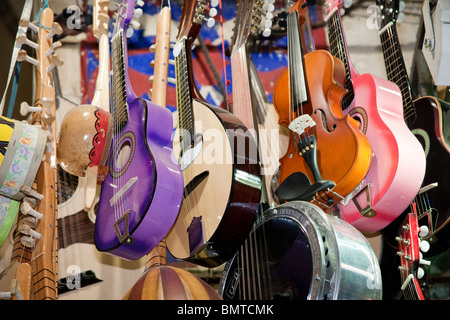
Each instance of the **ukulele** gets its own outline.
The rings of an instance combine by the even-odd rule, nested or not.
[[[367,74],[360,75],[352,65],[348,52],[340,15],[343,0],[329,0],[325,2],[326,14],[325,20],[327,24],[330,52],[344,63],[346,71],[346,79],[345,86],[348,92],[343,98],[342,107],[342,112],[353,117],[359,121],[361,130],[369,139],[373,153],[373,158],[369,171],[361,183],[351,192],[350,196],[339,204],[338,211],[341,218],[355,226],[358,230],[368,233],[373,233],[384,228],[403,212],[417,193],[422,182],[425,165],[425,160],[422,149],[417,140],[407,127],[403,117],[402,101],[399,89],[395,83]]]
[[[450,142],[445,132],[445,124],[450,115],[450,104],[442,100],[429,96],[414,98],[398,38],[396,27],[396,21],[399,11],[399,1],[388,2],[376,1],[381,10],[382,16],[379,34],[381,41],[381,46],[385,60],[386,70],[388,79],[394,82],[399,86],[403,99],[404,117],[408,127],[418,140],[426,157],[426,165],[422,188],[428,190],[421,192],[416,192],[414,200],[417,204],[418,216],[419,221],[426,224],[430,230],[426,238],[431,243],[431,250],[426,254],[433,255],[448,249],[448,229],[450,214],[450,208],[448,201],[450,194],[450,176],[447,169],[450,165]]]
[[[184,2],[177,40],[173,50],[175,60],[178,124],[174,138],[174,151],[178,158],[183,174],[185,186],[182,205],[176,221],[166,237],[167,247],[173,257],[208,267],[214,267],[223,263],[232,256],[244,240],[252,226],[261,196],[261,175],[256,144],[253,137],[241,120],[226,110],[209,105],[201,95],[195,83],[192,66],[192,53],[191,48],[200,30],[208,5],[207,1],[190,0]]]
[[[297,200],[312,201],[326,210],[332,207],[350,193],[362,180],[369,169],[372,158],[371,148],[367,138],[357,127],[356,121],[348,115],[342,116],[341,107],[341,99],[346,91],[339,85],[343,82],[344,72],[342,63],[323,50],[317,50],[305,55],[303,51],[303,39],[299,26],[306,18],[300,3],[291,6],[290,12],[297,12],[297,22],[292,18],[288,19],[288,54],[290,58],[288,68],[278,81],[274,91],[274,106],[279,116],[279,122],[292,130],[287,153],[281,159],[280,184],[276,191],[277,196],[282,200],[287,201]]]
[[[132,285],[134,279],[141,274],[141,269],[145,263],[144,259],[133,261],[126,261],[120,257],[97,251],[94,245],[95,213],[93,209],[86,208],[87,190],[86,185],[87,175],[79,177],[75,191],[69,199],[58,204],[58,245],[59,265],[58,294],[59,300],[88,299],[98,299],[113,300],[122,298],[125,289]],[[90,106],[84,105],[76,107],[78,115],[74,112],[71,116],[63,119],[71,121],[88,112],[90,120],[82,117],[81,121],[87,121],[83,134],[91,133],[90,140],[82,141],[87,144],[88,152],[94,147],[92,139],[97,133],[94,113],[101,109],[109,114],[109,67],[110,63],[108,29],[108,0],[95,0],[93,10],[93,33],[98,38],[99,48],[99,71],[97,77],[94,96]],[[95,181],[94,195],[97,201],[100,193],[100,185]],[[61,170],[62,177],[59,182],[60,187],[67,175],[65,170]],[[60,133],[59,142],[64,137]],[[88,166],[90,159],[84,164]],[[77,122],[78,126],[84,122]],[[96,172],[90,173],[96,176]]]
[[[145,271],[124,296],[122,300],[222,300],[218,293],[204,281],[195,276],[186,270],[167,265],[167,250],[165,239],[164,238],[146,257]],[[154,75],[149,79],[152,84],[149,95],[154,103],[166,108],[170,40],[171,11],[170,6],[163,6],[159,14],[156,25],[156,40],[154,45],[152,45],[151,50],[155,49],[155,59],[151,63],[154,67]]]
[[[136,260],[147,254],[167,233],[172,226],[179,212],[183,193],[183,178],[179,165],[174,159],[171,140],[173,125],[172,115],[169,110],[141,98],[136,97],[132,89],[127,71],[128,62],[126,33],[131,25],[136,0],[128,0],[121,3],[117,12],[111,43],[113,76],[112,80],[113,106],[114,127],[110,154],[106,165],[110,170],[102,184],[97,212],[94,237],[95,245],[99,251],[113,254],[129,260]]]

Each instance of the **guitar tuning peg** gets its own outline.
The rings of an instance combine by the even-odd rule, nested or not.
[[[350,8],[352,5],[353,4],[353,0],[344,0],[343,5],[345,8]]]
[[[215,23],[215,19],[212,17],[211,17],[207,19],[205,18],[206,23],[209,28],[210,28],[214,27]]]
[[[425,271],[422,269],[424,268],[418,267],[417,272],[417,277],[418,279],[422,279],[425,274]]]
[[[23,201],[20,206],[20,210],[22,214],[27,215],[29,215],[34,217],[37,219],[42,219],[43,215],[32,208],[31,204],[27,202]]]
[[[130,22],[130,24],[133,28],[137,30],[137,28],[138,30],[141,24],[139,21],[132,19]]]
[[[215,17],[218,13],[217,9],[215,8],[211,8],[209,11],[210,18],[211,17]]]
[[[406,6],[405,2],[404,1],[400,1],[399,4],[399,10],[400,12],[404,10]]]
[[[55,53],[52,57],[52,59],[50,65],[49,65],[46,70],[48,74],[49,73],[56,67],[62,66],[64,63],[60,57],[56,54]]]
[[[39,64],[38,60],[35,59],[27,55],[26,51],[24,50],[20,50],[18,54],[17,59],[19,61],[25,61],[30,63],[36,66]]]
[[[213,7],[217,7],[219,3],[219,0],[211,0],[210,4],[212,8]]]
[[[42,112],[42,107],[32,107],[26,102],[22,102],[20,106],[20,114],[23,116],[25,116],[31,112]]]
[[[424,240],[419,240],[419,247],[422,252],[428,252],[430,248],[430,245],[428,241]]]
[[[133,15],[135,18],[139,18],[143,15],[143,11],[142,8],[136,8],[133,13]]]
[[[62,43],[59,41],[57,41],[53,43],[52,44],[49,49],[46,53],[46,56],[49,56],[55,52],[55,50],[62,46]]]
[[[35,190],[28,186],[23,185],[20,187],[20,191],[26,195],[33,197],[39,200],[41,200],[43,199],[43,195],[39,193]]]
[[[405,16],[403,12],[400,12],[397,17],[396,21],[399,23],[403,22],[405,18]]]
[[[132,37],[134,33],[134,30],[131,26],[127,28],[126,32],[126,36],[127,38],[131,38]]]
[[[46,39],[49,40],[55,35],[59,35],[63,33],[63,30],[61,26],[58,22],[54,22],[52,26],[51,30],[49,34],[47,34]]]
[[[423,238],[424,237],[428,235],[429,233],[429,228],[426,226],[424,225],[419,228],[418,229],[418,233],[419,237]]]
[[[25,224],[22,224],[18,226],[17,230],[21,233],[29,236],[35,239],[39,239],[41,238],[41,234],[34,230],[29,226]]]
[[[20,34],[16,39],[16,43],[20,45],[24,45],[24,44],[29,46],[35,49],[36,49],[40,46],[38,44],[28,39],[25,34]]]
[[[19,22],[19,26],[31,29],[32,30],[36,33],[38,33],[39,29],[39,27],[33,23],[27,18],[25,17],[26,18],[22,18]]]
[[[32,237],[26,236],[22,236],[20,240],[23,246],[30,248],[33,248],[35,245],[36,240]]]
[[[143,0],[137,0],[136,3],[137,6],[142,7],[146,4],[145,3]]]
[[[149,99],[151,100],[152,96],[152,89],[149,89],[148,94]]]

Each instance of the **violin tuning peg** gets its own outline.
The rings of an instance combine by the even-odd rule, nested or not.
[[[35,49],[36,49],[40,46],[38,44],[28,39],[26,35],[24,34],[20,34],[16,39],[16,43],[20,45],[24,45],[24,44],[29,46]]]
[[[32,64],[36,66],[39,64],[38,60],[35,59],[27,55],[26,51],[24,50],[20,50],[18,54],[17,59],[19,61],[25,61]]]
[[[62,34],[63,32],[63,30],[61,26],[58,22],[54,22],[52,26],[51,30],[48,35],[47,33],[46,39],[49,40],[53,37],[53,36]]]
[[[20,106],[20,114],[23,116],[25,116],[31,112],[42,112],[42,107],[32,107],[26,102],[22,102]]]

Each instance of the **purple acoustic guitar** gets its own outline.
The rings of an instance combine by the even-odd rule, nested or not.
[[[137,98],[133,92],[127,72],[127,48],[125,36],[133,18],[135,0],[124,0],[119,6],[111,43],[113,74],[112,82],[114,129],[109,159],[107,163],[109,171],[102,185],[96,220],[94,240],[97,250],[107,252],[131,260],[139,259],[146,254],[160,242],[172,226],[180,209],[183,193],[183,175],[174,155],[171,140],[173,125],[172,114],[168,109],[155,104],[141,98]]]

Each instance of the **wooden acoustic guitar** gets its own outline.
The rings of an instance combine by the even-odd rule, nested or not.
[[[252,226],[261,196],[261,175],[257,149],[254,138],[242,122],[233,114],[223,109],[209,105],[201,95],[196,85],[192,67],[192,47],[201,27],[208,2],[203,0],[191,0],[184,3],[177,39],[173,52],[175,59],[178,123],[174,140],[174,152],[178,157],[183,173],[185,187],[181,209],[173,226],[166,236],[168,250],[176,258],[209,267],[214,267],[223,263],[233,255],[244,240]]]
[[[350,223],[364,233],[375,233],[388,225],[404,211],[417,193],[422,183],[425,167],[425,157],[418,141],[410,131],[404,121],[401,94],[396,83],[368,74],[359,74],[351,62],[340,15],[340,11],[343,1],[339,0],[327,0],[325,6],[327,15],[325,19],[327,24],[330,52],[344,63],[346,71],[346,81],[345,85],[348,92],[343,98],[342,107],[342,112],[353,117],[359,121],[361,130],[368,138],[373,152],[373,159],[368,173],[347,199],[340,202],[338,213],[342,219]]]

